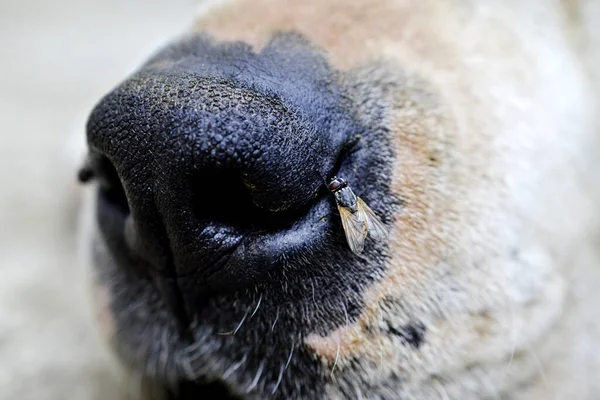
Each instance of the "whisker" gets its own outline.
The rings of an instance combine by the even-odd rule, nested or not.
[[[235,335],[239,330],[243,324],[247,316],[247,311],[244,316],[238,325],[233,332],[233,335]]]
[[[261,304],[263,297],[262,293],[257,304],[254,310],[250,316],[251,319],[254,315],[255,315],[259,308]]]
[[[335,369],[339,360],[339,356],[341,345],[341,340],[339,335],[338,334],[337,341],[337,347],[336,356],[331,371],[331,376],[333,377]],[[344,300],[342,303],[345,319],[345,326],[349,328],[349,316],[347,310],[346,301],[346,297],[342,294]]]
[[[336,368],[339,357],[340,350],[341,344],[339,336],[338,335],[337,342],[337,347],[336,356],[331,371],[331,376],[333,377],[335,369]]]
[[[246,311],[246,312],[241,320],[237,326],[233,331],[225,332],[217,332],[217,335],[235,335],[239,330],[243,324],[248,315],[248,311]]]
[[[225,379],[226,379],[233,373],[246,361],[247,357],[247,355],[244,355],[241,360],[235,363],[231,366],[223,373],[222,378]]]
[[[271,392],[271,394],[275,394],[282,380],[284,369],[285,371],[285,367],[282,365],[281,364],[279,373],[278,378]]]
[[[271,331],[273,331],[275,326],[278,321],[279,317],[279,307],[277,307],[276,312],[276,316],[274,322],[273,322],[271,327]]]
[[[295,343],[295,341],[292,337],[292,343],[289,356],[288,357],[287,361],[285,365],[284,369],[287,369],[289,365],[293,355],[294,351]]]
[[[246,392],[250,392],[256,388],[259,380],[262,375],[265,365],[265,361],[263,360],[260,365],[256,374],[255,377],[250,385],[246,390]]]

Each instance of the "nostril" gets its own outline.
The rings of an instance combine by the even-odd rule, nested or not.
[[[104,236],[114,244],[115,253],[125,252],[161,274],[166,273],[192,299],[212,291],[227,290],[260,280],[269,271],[282,265],[283,260],[327,244],[332,224],[322,217],[333,210],[324,182],[341,167],[343,157],[338,157],[344,146],[365,133],[365,129],[355,117],[356,111],[341,75],[329,69],[325,60],[307,44],[290,37],[272,43],[259,53],[227,44],[222,46],[195,36],[192,41],[173,53],[165,52],[109,94],[94,109],[86,126],[90,149],[97,157],[95,175],[101,183],[101,195],[105,202],[98,207]],[[166,288],[164,298],[172,298],[171,289]],[[186,281],[192,273],[195,279]]]
[[[90,161],[94,176],[98,179],[100,194],[111,204],[116,207],[125,214],[130,214],[130,208],[122,182],[115,167],[108,157],[101,155],[93,155]]]
[[[250,229],[266,231],[274,231],[288,228],[304,214],[311,204],[296,209],[276,212],[256,206],[249,189],[244,182],[240,173],[234,170],[207,169],[196,173],[192,179],[191,185],[193,189],[192,202],[192,208],[195,215],[200,221],[222,224],[242,229]]]

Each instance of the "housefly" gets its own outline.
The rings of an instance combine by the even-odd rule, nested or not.
[[[359,254],[363,251],[365,240],[368,235],[375,239],[380,240],[387,238],[387,232],[382,222],[360,197],[356,196],[350,187],[347,180],[335,177],[328,185],[329,189],[335,197],[347,241],[350,248],[355,254]]]

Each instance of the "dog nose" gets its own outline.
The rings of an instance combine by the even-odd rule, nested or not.
[[[103,100],[95,109],[89,121],[89,136],[91,144],[113,162],[126,182],[129,173],[140,179],[151,172],[146,181],[156,187],[161,180],[161,190],[155,189],[155,195],[169,197],[188,197],[194,192],[206,197],[223,197],[223,193],[232,193],[249,199],[260,209],[279,212],[301,207],[313,198],[325,175],[332,169],[342,138],[337,132],[319,129],[276,97],[266,96],[251,89],[237,86],[231,82],[185,74],[176,77],[151,74],[132,79]],[[232,207],[244,198],[229,198]]]
[[[306,246],[322,233],[314,222],[329,204],[313,207],[325,177],[331,176],[343,147],[360,133],[335,74],[329,70],[321,56],[294,38],[282,38],[271,43],[257,54],[243,44],[221,46],[201,37],[192,37],[168,47],[149,61],[143,68],[101,100],[89,118],[87,132],[91,158],[105,177],[104,186],[124,211],[123,236],[131,249],[160,270],[176,270],[176,276],[192,274],[208,289],[248,282],[261,276],[262,270],[276,267],[279,255],[299,246]]]

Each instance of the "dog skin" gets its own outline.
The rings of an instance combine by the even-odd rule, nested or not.
[[[593,378],[600,371],[599,326],[589,306],[599,299],[593,288],[600,283],[598,260],[598,142],[593,54],[581,43],[587,38],[576,3],[522,4],[518,16],[506,2],[294,1],[255,0],[230,2],[214,7],[198,18],[190,32],[158,51],[148,62],[99,102],[89,117],[87,132],[89,157],[80,177],[93,180],[95,224],[90,236],[101,324],[124,364],[152,386],[148,398],[190,399],[203,397],[328,399],[543,398],[592,398],[599,388]],[[336,176],[344,177],[383,221],[391,237],[383,243],[368,238],[364,253],[355,256],[347,246],[335,202],[324,183]]]

